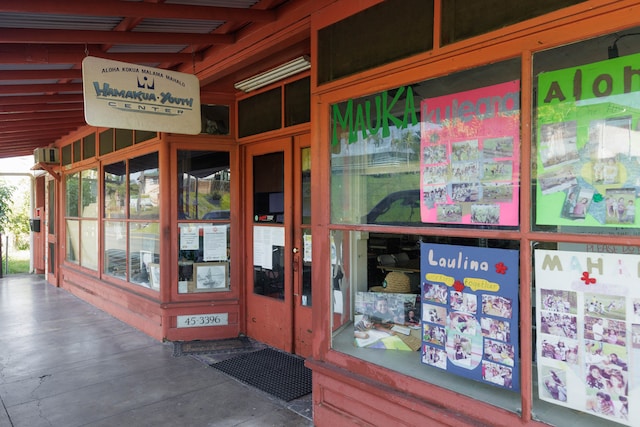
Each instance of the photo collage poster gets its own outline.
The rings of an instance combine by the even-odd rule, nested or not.
[[[421,243],[422,311],[422,362],[460,376],[514,391],[519,391],[519,303],[518,293],[519,285],[519,251],[515,250]]]
[[[628,404],[640,399],[640,279],[639,274],[640,256],[627,254],[604,254],[568,251],[536,250],[534,254],[535,259],[536,305],[536,353],[539,395],[542,400],[628,425],[640,426],[640,406]]]
[[[439,97],[424,99],[421,103],[421,218],[424,223],[441,223],[512,226],[518,225],[519,176],[519,145],[520,123],[519,116],[520,82],[516,80],[496,85]]]
[[[579,226],[629,228],[637,227],[640,222],[636,214],[640,181],[640,135],[638,131],[640,112],[640,79],[635,65],[640,61],[640,53],[576,67],[543,73],[538,76],[537,127],[536,172],[536,223],[540,225]]]

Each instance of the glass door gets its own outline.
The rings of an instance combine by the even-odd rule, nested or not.
[[[310,205],[310,164],[308,146],[309,137],[305,136],[260,143],[246,148],[245,165],[247,189],[245,203],[248,227],[245,244],[246,249],[247,299],[247,334],[253,338],[288,352],[308,356],[311,351],[311,300]]]
[[[56,190],[58,181],[51,179],[46,179],[47,195],[47,200],[45,208],[45,216],[46,220],[44,229],[47,237],[46,254],[46,275],[48,283],[58,286],[57,277],[57,243],[56,230],[57,226],[56,221]]]
[[[309,357],[312,352],[312,288],[311,275],[312,271],[311,232],[311,151],[309,134],[294,137],[294,184],[293,237],[292,264],[294,287],[294,352],[303,357]]]

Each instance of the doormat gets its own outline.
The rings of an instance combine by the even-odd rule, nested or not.
[[[305,367],[303,358],[270,348],[248,353],[209,365],[247,384],[287,402],[312,393],[312,377],[311,370]]]
[[[231,339],[213,340],[179,341],[173,342],[173,356],[178,357],[186,355],[205,355],[216,356],[229,354],[234,355],[240,353],[262,349],[265,345],[252,340],[247,337],[240,337]]]

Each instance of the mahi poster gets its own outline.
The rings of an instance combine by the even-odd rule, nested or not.
[[[627,254],[593,253],[569,251],[536,250],[534,254],[535,261],[536,315],[536,353],[539,395],[542,400],[624,424],[640,426],[640,406],[628,404],[640,399],[640,256]]]
[[[640,222],[636,213],[638,205],[638,190],[640,186],[640,95],[640,54],[627,56],[540,74],[538,78],[536,163],[534,169],[536,181],[536,224],[545,225],[635,228]]]
[[[421,103],[421,218],[424,223],[445,223],[479,225],[514,226],[518,224],[518,207],[519,185],[520,84],[518,80],[439,97],[424,99]]]
[[[429,365],[457,375],[510,390],[518,391],[520,387],[519,377],[518,290],[519,251],[513,250],[421,243],[422,310],[422,363]]]

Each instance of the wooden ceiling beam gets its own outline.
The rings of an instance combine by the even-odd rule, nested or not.
[[[46,84],[0,85],[0,94],[21,94],[38,93],[45,94],[43,93],[75,92],[83,93],[83,83],[53,83],[51,84]]]
[[[241,8],[189,5],[108,0],[95,1],[77,0],[67,0],[53,2],[49,0],[1,0],[0,5],[0,12],[50,14],[65,14],[87,16],[131,17],[169,19],[186,19],[224,21],[239,21],[272,22],[278,19],[275,10],[265,10]]]
[[[0,136],[0,143],[13,141],[28,140],[30,137],[33,141],[48,140],[55,140],[66,134],[71,131],[60,131],[52,132],[42,131],[44,132],[25,134],[14,134],[10,136]]]
[[[48,120],[35,120],[27,124],[27,123],[21,121],[4,123],[0,121],[0,125],[3,133],[8,132],[22,131],[27,127],[30,129],[36,130],[46,128],[56,129],[61,127],[70,126],[76,127],[85,124],[83,117],[70,117],[66,119]]]
[[[87,55],[124,62],[143,64],[155,64],[167,62],[174,63],[190,63],[202,61],[204,55],[200,52],[192,53],[149,53],[145,52],[119,53],[106,53],[97,45],[38,45],[16,44],[0,44],[0,64],[63,64],[68,65],[79,64]]]
[[[82,94],[59,94],[57,95],[44,95],[22,96],[0,96],[0,106],[2,106],[36,104],[58,104],[77,103],[81,105],[84,101],[84,98]]]
[[[65,79],[82,79],[82,73],[80,69],[56,69],[54,70],[0,70],[0,81],[9,81],[14,80],[18,81],[27,80],[42,80]]]
[[[25,129],[24,126],[19,129],[14,129],[9,131],[5,131],[3,126],[2,134],[0,134],[0,140],[6,139],[10,139],[16,136],[23,135],[36,135],[44,133],[49,134],[58,134],[62,131],[67,131],[74,130],[80,125],[85,124],[83,123],[79,124],[75,123],[74,124],[68,123],[62,123],[59,125],[46,126],[38,127],[36,122],[34,125]]]
[[[47,144],[51,143],[63,137],[72,133],[76,128],[71,128],[69,129],[62,129],[55,133],[44,133],[41,135],[30,141],[30,139],[35,137],[32,135],[17,135],[16,137],[7,139],[0,138],[0,144],[16,144],[21,141],[24,141],[25,143],[32,142],[46,141]]]
[[[203,45],[232,44],[235,40],[234,35],[216,34],[141,32],[104,31],[82,30],[54,30],[32,29],[6,29],[0,29],[0,43],[29,44],[49,44],[53,43],[64,44],[79,44],[83,45],[87,43],[96,44],[145,45]]]
[[[66,111],[71,111],[75,110],[82,111],[84,107],[83,103],[64,103],[62,104],[37,104],[15,105],[4,105],[0,104],[0,113],[12,113],[35,112],[43,112]]]
[[[8,114],[0,114],[0,123],[5,123],[9,124],[16,123],[20,123],[26,121],[31,122],[35,121],[58,120],[65,120],[69,118],[73,118],[84,117],[82,110],[74,110],[58,112],[27,112]]]

